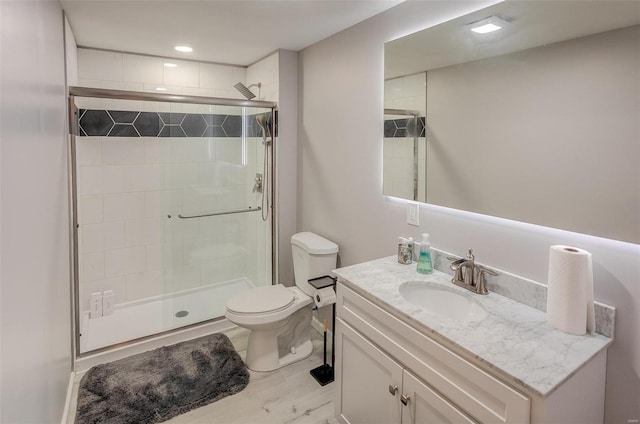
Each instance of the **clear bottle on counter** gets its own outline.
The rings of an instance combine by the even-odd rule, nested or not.
[[[433,270],[430,248],[429,238],[429,234],[423,232],[422,236],[422,240],[420,244],[420,250],[418,258],[417,267],[417,272],[424,274],[430,274]]]

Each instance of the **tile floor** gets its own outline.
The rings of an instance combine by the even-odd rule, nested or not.
[[[322,363],[322,340],[320,335],[312,329],[314,348],[314,352],[309,358],[272,372],[263,373],[251,371],[250,384],[241,392],[178,416],[165,422],[171,424],[318,424],[337,424],[334,414],[334,404],[335,382],[321,387],[308,372]],[[245,359],[248,331],[243,329],[234,329],[225,332],[243,359]],[[74,420],[78,387],[82,375],[76,375],[74,383],[71,410],[67,424],[73,424]]]

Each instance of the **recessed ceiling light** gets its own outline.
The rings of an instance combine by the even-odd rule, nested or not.
[[[193,48],[189,47],[190,46],[179,45],[174,47],[174,48],[176,51],[188,53],[193,51]]]
[[[156,90],[159,91],[167,91],[167,88],[163,87],[157,87]]]
[[[165,65],[163,66],[171,68],[176,68],[178,65],[174,63],[171,63],[167,62],[163,64]]]
[[[496,31],[502,29],[508,25],[509,21],[506,20],[497,16],[492,16],[472,23],[467,25],[474,32],[480,34],[484,34]]]

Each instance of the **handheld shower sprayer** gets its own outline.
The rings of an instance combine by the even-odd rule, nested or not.
[[[267,138],[267,130],[268,120],[266,116],[267,115],[262,114],[256,116],[256,121],[261,130],[263,142],[263,144],[267,144],[268,143]]]
[[[260,94],[261,84],[260,82],[253,84],[249,85],[248,87],[243,84],[239,82],[234,85],[234,88],[237,90],[247,98],[247,100],[251,100],[257,96],[249,89],[252,87],[257,87],[259,91],[259,95]]]

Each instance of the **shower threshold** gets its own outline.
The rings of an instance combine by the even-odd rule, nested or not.
[[[81,354],[175,329],[224,316],[227,300],[237,293],[254,287],[253,283],[246,278],[240,278],[221,283],[217,283],[175,293],[119,304],[115,306],[113,314],[91,319],[88,312],[83,312],[81,326],[80,349]]]

